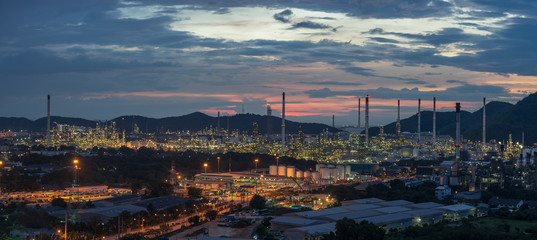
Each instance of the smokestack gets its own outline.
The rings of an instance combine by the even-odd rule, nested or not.
[[[244,102],[242,105],[242,114],[246,113],[245,112],[244,107]]]
[[[418,144],[421,145],[421,99],[418,99],[418,111],[417,115],[418,119],[417,134],[418,134]]]
[[[482,137],[482,141],[483,147],[486,143],[486,98],[483,98],[483,122]]]
[[[220,111],[218,111],[217,126],[217,132],[219,135],[220,131]]]
[[[282,130],[282,144],[281,155],[284,156],[285,154],[285,92],[283,92],[282,95]]]
[[[525,145],[525,135],[523,130],[522,132],[522,137],[521,142],[523,148]]]
[[[433,143],[433,147],[436,143],[436,97],[433,97],[433,118],[432,116],[433,122],[433,137],[432,135]]]
[[[269,104],[267,104],[267,136],[271,136],[272,134],[272,124],[271,120],[272,120],[271,118],[272,114],[271,105]]]
[[[457,102],[456,105],[456,140],[455,138],[456,144],[456,161],[459,161],[460,157],[460,147],[461,143],[460,134],[460,110],[461,106],[459,102]]]
[[[369,138],[368,140],[369,134],[369,95],[366,95],[366,99],[365,114],[365,138],[366,146],[369,146]]]
[[[358,138],[360,141],[361,129],[361,100],[362,99],[358,98],[358,127],[357,125],[358,131]]]
[[[332,118],[332,127],[333,127],[332,131],[333,139],[335,139],[335,115],[333,115]]]
[[[400,118],[400,101],[398,98],[397,104],[398,108],[397,106],[397,113],[396,128],[396,132],[397,138],[400,138],[401,131]]]
[[[50,147],[50,95],[47,95],[47,148]]]

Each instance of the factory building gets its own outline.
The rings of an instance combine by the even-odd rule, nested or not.
[[[369,198],[342,202],[342,206],[338,207],[313,211],[290,213],[272,220],[276,225],[274,230],[283,232],[287,238],[292,240],[307,239],[318,239],[324,234],[335,231],[336,222],[344,218],[352,219],[357,222],[366,221],[370,222],[387,230],[392,229],[399,229],[411,226],[420,226],[424,224],[433,224],[444,220],[453,221],[457,221],[470,216],[475,216],[475,207],[467,205],[461,204],[450,205],[446,206],[441,204],[431,202],[421,203],[415,203],[403,200],[387,201],[375,198]]]

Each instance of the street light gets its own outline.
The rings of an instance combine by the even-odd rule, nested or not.
[[[79,161],[78,159],[74,159],[73,162],[74,166],[75,164],[74,182],[74,183],[77,188],[77,198],[79,198],[79,194],[78,173],[78,165]]]
[[[218,166],[218,170],[217,170],[219,174],[219,167],[220,157],[217,157]]]
[[[2,161],[0,161],[0,166],[1,170],[3,170],[3,166],[4,162]],[[0,192],[2,192],[2,186],[1,177],[0,180]],[[1,175],[3,176],[3,172]]]
[[[256,172],[255,170],[256,174],[258,170],[258,161],[260,160],[256,159],[255,158]]]
[[[205,174],[207,173],[207,169],[208,165],[209,164],[205,163],[204,162]]]

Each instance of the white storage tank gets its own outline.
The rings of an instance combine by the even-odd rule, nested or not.
[[[320,168],[320,172],[322,180],[323,179],[331,179],[329,178],[333,177],[331,171],[331,169],[326,167],[322,168]]]
[[[287,177],[294,177],[292,178],[296,177],[296,168],[293,166],[288,166],[287,169]]]
[[[272,175],[278,175],[278,167],[275,165],[270,165],[269,168],[269,174]]]
[[[319,169],[325,167],[325,165],[323,164],[316,164],[316,171],[318,172],[321,170]]]
[[[296,173],[296,177],[299,178],[303,178],[304,176],[304,172],[300,170],[297,170]]]
[[[346,166],[345,164],[345,173],[347,177],[350,177],[351,173],[351,165],[347,164]]]
[[[286,171],[287,167],[285,166],[278,166],[278,174],[276,175],[282,176],[286,176],[287,170]]]
[[[321,178],[321,176],[320,172],[312,172],[312,177],[315,182],[320,182]]]
[[[340,179],[344,179],[345,177],[345,166],[343,165],[337,165],[337,178]]]

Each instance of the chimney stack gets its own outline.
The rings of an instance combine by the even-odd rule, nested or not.
[[[50,134],[50,95],[47,95],[47,148],[50,147],[50,139],[51,141]]]
[[[357,124],[358,132],[358,138],[360,141],[361,129],[361,100],[362,99],[358,98],[358,126]]]
[[[418,138],[418,144],[421,145],[421,99],[418,99],[418,111],[417,115],[418,119],[417,134]]]
[[[285,154],[285,137],[286,139],[285,132],[285,92],[283,92],[282,95],[282,130],[282,143],[281,156],[284,156]]]
[[[369,95],[366,95],[366,99],[365,114],[365,140],[366,146],[369,146]]]
[[[400,138],[401,132],[400,115],[400,101],[398,98],[397,105],[397,111],[396,128],[396,134],[397,138]]]
[[[269,104],[267,104],[267,129],[266,133],[267,131],[267,136],[272,136],[272,117],[271,119],[272,114],[271,105]]]
[[[432,135],[433,147],[436,143],[436,97],[434,97],[433,100],[433,118],[432,116],[433,122],[433,137]]]
[[[220,134],[220,111],[218,111],[217,126],[217,134]]]
[[[456,140],[455,138],[456,144],[456,161],[459,161],[460,157],[460,147],[461,143],[460,134],[460,110],[461,106],[459,102],[457,102],[456,105]]]
[[[482,138],[482,146],[485,146],[486,142],[486,98],[483,98],[483,121]]]

